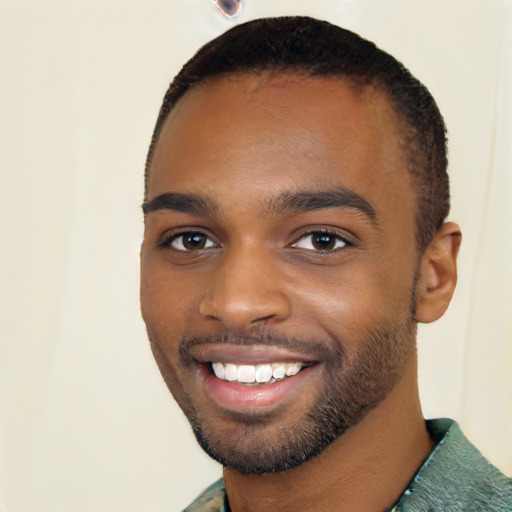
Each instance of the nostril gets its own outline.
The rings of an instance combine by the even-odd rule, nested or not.
[[[220,318],[215,309],[211,303],[207,298],[203,298],[199,306],[199,311],[200,315],[209,320],[220,321]]]
[[[252,322],[251,327],[264,327],[266,323],[275,318],[276,318],[276,314],[273,314],[260,318],[257,319]]]

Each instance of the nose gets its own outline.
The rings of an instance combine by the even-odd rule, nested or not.
[[[200,314],[204,317],[221,322],[227,328],[239,331],[247,331],[257,326],[263,326],[284,321],[291,315],[292,306],[287,293],[281,283],[279,272],[272,263],[271,259],[261,251],[238,251],[225,256],[212,271],[205,295],[200,304]]]

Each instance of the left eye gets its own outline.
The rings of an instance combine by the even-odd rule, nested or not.
[[[312,232],[301,237],[292,247],[317,251],[333,251],[345,247],[348,242],[338,235],[332,233],[318,232]]]
[[[202,233],[198,232],[187,232],[174,236],[168,243],[169,246],[178,251],[193,251],[211,248],[217,246],[209,237]]]

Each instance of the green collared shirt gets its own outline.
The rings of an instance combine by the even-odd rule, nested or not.
[[[389,512],[435,512],[439,511],[456,512],[512,512],[512,480],[508,478],[486,460],[481,454],[465,437],[455,421],[447,419],[427,420],[427,428],[437,444],[425,462]],[[188,507],[182,512],[230,512],[223,481],[221,478],[207,489]]]

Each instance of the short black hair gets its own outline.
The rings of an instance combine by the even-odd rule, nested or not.
[[[301,73],[311,77],[338,77],[354,88],[361,89],[370,86],[386,95],[402,127],[403,142],[408,160],[408,166],[416,191],[416,239],[419,252],[424,250],[449,213],[450,196],[447,169],[446,129],[441,113],[428,89],[395,58],[357,34],[329,23],[308,17],[291,16],[259,19],[238,25],[203,46],[183,67],[166,92],[158,117],[147,156],[145,173],[146,199],[149,171],[153,153],[165,120],[180,98],[196,85],[228,75],[269,71]]]

